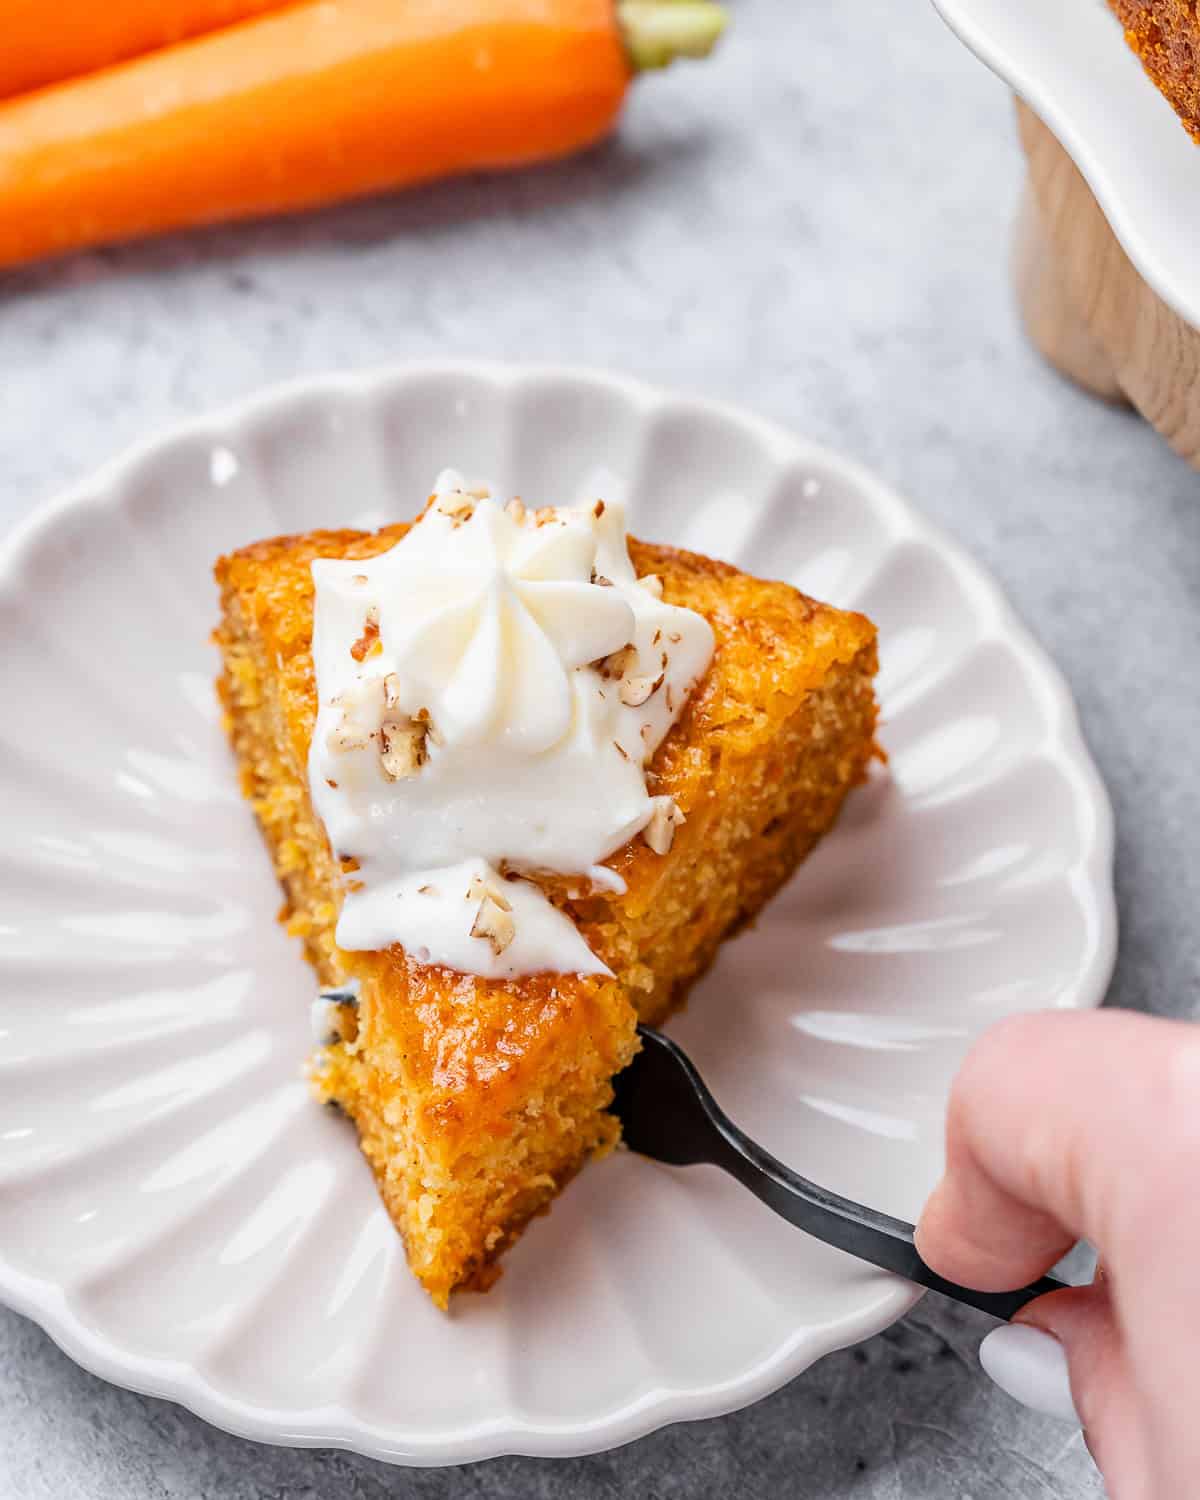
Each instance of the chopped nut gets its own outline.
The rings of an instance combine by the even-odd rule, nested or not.
[[[527,513],[524,504],[519,497],[513,497],[504,508],[515,524],[520,525],[525,522]]]
[[[442,514],[452,519],[468,516],[473,513],[476,496],[468,491],[455,491],[438,495],[435,508]]]
[[[501,905],[495,898],[495,892],[484,897],[475,916],[470,936],[487,940],[497,958],[511,943],[515,935],[515,924],[511,914],[511,909]]]
[[[380,725],[380,763],[386,777],[393,781],[412,777],[427,760],[426,731],[424,726],[407,719],[387,719]]]
[[[373,605],[367,609],[362,636],[350,647],[350,654],[357,662],[362,662],[372,648],[378,644],[380,631],[379,622],[379,614],[377,606]]]
[[[468,889],[466,899],[471,900],[491,900],[504,911],[511,911],[511,904],[496,886],[483,880],[480,876],[474,875]]]
[[[438,495],[438,508],[444,516],[460,516],[464,510],[475,510],[475,500],[474,495],[468,495],[465,489],[453,489],[445,495]]]
[[[358,681],[344,692],[333,696],[329,701],[330,707],[340,709],[340,719],[336,728],[327,737],[328,748],[335,753],[366,749],[377,733],[373,726],[377,718],[384,683],[380,677],[369,677]]]
[[[434,726],[431,714],[427,707],[420,707],[413,716],[414,722],[423,729],[430,741],[437,746],[441,746],[443,742],[442,738]]]
[[[327,738],[327,746],[332,753],[341,753],[366,749],[371,741],[367,731],[344,722],[330,732]]]
[[[655,682],[647,676],[639,676],[622,681],[619,691],[620,701],[629,707],[639,707],[647,701],[661,682],[661,677]]]
[[[466,896],[469,901],[480,901],[471,930],[471,936],[486,939],[490,944],[495,955],[499,956],[512,941],[515,934],[515,924],[511,914],[511,904],[496,884],[477,875],[472,877]]]
[[[603,678],[611,680],[622,678],[636,659],[636,651],[633,645],[630,643],[605,657],[598,659],[591,664]]]
[[[661,599],[663,592],[663,586],[661,578],[657,575],[653,574],[642,576],[638,581],[655,597]]]
[[[661,797],[656,799],[653,812],[649,821],[642,831],[644,841],[652,851],[661,856],[665,856],[672,847],[676,827],[680,826],[687,820],[672,798]]]

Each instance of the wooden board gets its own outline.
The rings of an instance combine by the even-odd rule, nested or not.
[[[1130,401],[1189,463],[1200,468],[1200,330],[1185,322],[1149,287],[1127,257],[1080,172],[1052,132],[1027,105],[1018,100],[1018,122],[1029,169],[1025,199],[1017,227],[1014,275],[1025,326],[1038,348],[1064,374],[1105,399]]]

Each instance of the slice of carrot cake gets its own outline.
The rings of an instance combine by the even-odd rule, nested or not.
[[[1200,143],[1200,4],[1195,0],[1109,0],[1109,4],[1124,27],[1127,41],[1140,58],[1147,73],[1173,107],[1192,136]]]
[[[264,541],[219,560],[221,695],[240,772],[285,892],[284,918],[318,973],[314,1087],[350,1115],[415,1274],[440,1306],[455,1287],[489,1285],[497,1256],[587,1159],[617,1141],[610,1081],[636,1051],[636,1022],[664,1020],[729,935],[750,920],[828,829],[874,753],[876,647],[872,623],[706,558],[629,539],[617,505],[528,510],[446,472],[417,522],[375,532],[325,531]]]

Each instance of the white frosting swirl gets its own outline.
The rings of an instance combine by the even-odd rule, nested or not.
[[[549,872],[620,890],[621,880],[601,862],[651,823],[646,840],[659,847],[673,811],[646,791],[644,768],[711,660],[713,636],[702,615],[661,602],[655,580],[638,581],[629,558],[621,510],[612,504],[526,514],[517,501],[505,508],[449,471],[439,478],[433,503],[395,548],[370,559],[316,561],[313,651],[319,707],[308,765],[313,802],[337,855],[358,862],[349,879],[336,939],[346,950],[382,948],[398,941],[419,960],[499,979],[534,972],[607,972],[572,924],[531,881],[501,877]]]
[[[621,648],[632,636],[633,611],[620,593],[591,583],[597,540],[585,514],[565,512],[552,525],[520,525],[492,499],[482,499],[468,520],[459,523],[434,507],[388,557],[385,590],[379,595],[380,630],[400,680],[402,706],[411,712],[427,706],[447,749],[491,742],[531,755],[546,751],[567,735],[572,719],[571,671]]]

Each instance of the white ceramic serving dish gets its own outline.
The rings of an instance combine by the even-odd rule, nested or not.
[[[1200,326],[1200,151],[1124,41],[1118,21],[1102,0],[933,0],[937,9],[962,40],[1039,113],[1077,163],[1127,254],[1149,285],[1190,324]]]
[[[410,1277],[347,1125],[310,1103],[300,1078],[313,979],[274,919],[279,897],[223,742],[212,690],[213,559],[221,552],[274,533],[411,515],[439,467],[451,462],[539,503],[601,493],[628,498],[639,533],[712,553],[872,614],[882,629],[883,740],[892,758],[852,800],[838,829],[749,934],[730,944],[674,1029],[734,1117],[799,1170],[882,1209],[913,1218],[939,1172],[944,1101],[957,1062],[980,1029],[1015,1010],[1096,1005],[1108,980],[1114,947],[1110,813],[1062,681],[978,566],[857,466],[739,412],[601,375],[457,364],[298,383],[144,445],[40,513],[9,542],[0,567],[0,640],[6,687],[0,953],[0,1298],[39,1321],[77,1361],[113,1381],[180,1401],[222,1427],[269,1442],[343,1446],[393,1461],[435,1465],[510,1451],[565,1456],[619,1444],[667,1422],[719,1413],[767,1393],[831,1350],[874,1333],[913,1305],[913,1289],[800,1235],[711,1169],[669,1170],[623,1152],[588,1169],[517,1245],[495,1290],[438,1313]]]

